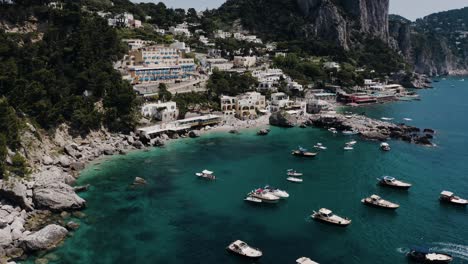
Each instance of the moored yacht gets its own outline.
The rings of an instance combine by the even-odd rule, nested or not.
[[[269,192],[275,196],[280,197],[278,198],[284,199],[289,198],[289,194],[286,191],[278,189],[268,185],[266,185],[263,189]]]
[[[300,147],[299,146],[298,150],[294,150],[292,151],[292,155],[306,157],[315,157],[318,153],[309,152],[307,149]]]
[[[468,201],[457,196],[455,196],[453,192],[446,191],[442,191],[440,196],[440,200],[446,202],[451,203],[457,205],[466,206],[468,203]]]
[[[296,261],[296,264],[320,264],[316,262],[311,260],[310,258],[306,257],[300,257],[302,258],[298,258]]]
[[[415,92],[408,92],[404,93],[397,95],[398,100],[403,101],[407,101],[418,100],[420,99],[418,94]]]
[[[403,189],[409,189],[412,185],[409,183],[404,182],[396,179],[393,177],[387,176],[385,176],[381,178],[378,178],[379,184],[383,186],[386,186],[394,188]]]
[[[243,200],[245,201],[253,203],[262,203],[262,200],[251,196],[249,195]]]
[[[346,130],[341,133],[344,135],[354,135],[359,134],[359,131],[353,130]]]
[[[381,117],[381,120],[388,121],[390,121],[394,119],[394,118],[385,117]]]
[[[354,140],[351,141],[347,142],[346,145],[351,145],[352,146],[356,144],[358,142]]]
[[[263,200],[261,201],[263,202],[274,203],[278,202],[280,198],[274,195],[268,191],[261,188],[259,188],[249,193],[248,196]]]
[[[196,175],[197,177],[211,180],[215,180],[217,176],[213,175],[213,172],[208,170],[204,170],[200,173],[196,173]]]
[[[399,208],[399,205],[388,201],[381,198],[381,197],[374,194],[369,197],[362,199],[361,202],[367,205],[383,208],[390,209],[395,209]]]
[[[302,183],[303,181],[303,179],[295,177],[288,177],[287,180],[291,182],[298,183]]]
[[[287,176],[295,177],[299,177],[303,176],[303,173],[298,172],[292,169],[288,169],[287,172]]]
[[[338,131],[336,130],[337,129],[332,127],[328,129],[328,131],[334,134],[338,133]]]
[[[380,144],[380,149],[384,151],[390,151],[391,149],[389,144],[385,142],[384,142]]]
[[[439,252],[433,251],[431,249],[423,247],[412,247],[409,253],[407,253],[407,256],[413,260],[420,263],[433,264],[443,264],[450,263],[453,259],[451,255]]]
[[[344,148],[345,151],[349,151],[354,150],[354,149],[353,145],[349,144],[346,144]]]
[[[227,250],[242,256],[250,258],[256,259],[260,258],[263,254],[261,250],[254,248],[250,246],[246,243],[240,240],[237,240],[233,242],[227,247]]]
[[[318,212],[314,211],[311,217],[316,220],[336,225],[345,227],[351,224],[351,220],[347,218],[344,218],[334,214],[331,210],[325,208],[321,208]]]
[[[323,150],[326,150],[328,148],[322,145],[324,144],[320,143],[316,143],[318,144],[314,145],[314,149],[315,148]]]

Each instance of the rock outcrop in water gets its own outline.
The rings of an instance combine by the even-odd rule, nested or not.
[[[309,124],[322,128],[335,128],[340,131],[349,130],[359,131],[360,136],[365,139],[384,141],[391,138],[398,139],[411,143],[429,146],[433,146],[431,139],[432,136],[424,133],[421,134],[421,129],[403,124],[395,124],[369,118],[364,116],[356,115],[349,117],[340,114],[328,115],[317,114],[310,117]]]
[[[283,111],[279,111],[279,112],[274,113],[270,116],[269,121],[270,125],[282,127],[293,127],[297,125],[298,123],[298,121],[296,117],[287,113],[288,112]]]
[[[44,228],[21,239],[21,242],[24,248],[29,251],[46,250],[51,249],[57,246],[66,236],[68,232],[67,229],[61,226],[52,224],[45,227]]]

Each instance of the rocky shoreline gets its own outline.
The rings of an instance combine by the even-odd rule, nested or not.
[[[286,127],[301,126],[313,126],[323,128],[333,127],[339,130],[355,130],[360,132],[362,138],[382,141],[392,138],[423,145],[431,146],[433,130],[426,130],[421,134],[420,129],[402,124],[394,124],[357,115],[347,116],[338,113],[309,115],[297,117],[281,112],[260,117],[256,120],[241,121],[228,119],[219,125],[170,136],[164,134],[155,138],[141,137],[133,133],[127,135],[110,133],[105,130],[90,133],[86,138],[69,136],[67,126],[60,127],[52,136],[42,135],[30,124],[22,136],[22,142],[29,147],[20,150],[30,163],[33,170],[32,174],[26,178],[12,177],[8,180],[0,180],[0,263],[11,263],[26,259],[29,255],[52,250],[79,227],[80,218],[87,217],[80,210],[86,207],[86,201],[75,193],[86,190],[89,186],[74,186],[79,173],[88,164],[100,158],[117,154],[124,155],[131,151],[164,146],[171,140],[181,138],[198,137],[207,132],[216,131],[225,132],[249,128],[263,128],[269,125]],[[57,256],[42,253],[37,260],[41,263],[46,263]]]
[[[225,132],[235,129],[256,128],[268,125],[268,116],[264,116],[256,120],[225,120],[222,124],[191,131],[187,133],[170,135],[163,134],[155,138],[151,138],[130,133],[129,135],[110,133],[104,129],[90,133],[86,138],[72,136],[68,133],[69,128],[63,125],[57,129],[53,135],[48,135],[42,131],[38,131],[29,123],[22,136],[23,147],[19,151],[28,161],[32,169],[32,174],[24,178],[16,176],[0,180],[0,264],[7,263],[11,264],[26,259],[31,255],[41,253],[36,262],[44,264],[57,257],[52,253],[43,255],[58,245],[68,236],[72,236],[74,230],[79,227],[80,218],[87,217],[80,210],[86,207],[86,201],[75,193],[87,190],[89,186],[74,186],[80,171],[84,169],[87,164],[107,156],[116,155],[125,155],[131,151],[144,150],[153,147],[164,147],[169,141],[181,138],[195,138],[209,132]],[[15,154],[10,151],[10,157]]]

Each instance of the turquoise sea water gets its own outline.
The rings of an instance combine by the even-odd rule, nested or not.
[[[254,131],[243,131],[241,135],[222,133],[210,134],[198,139],[187,139],[172,143],[165,148],[114,157],[101,164],[88,167],[82,174],[78,184],[91,184],[91,189],[82,195],[88,200],[87,218],[81,220],[81,228],[55,253],[61,257],[60,263],[255,263],[226,253],[225,246],[238,238],[263,250],[264,257],[256,263],[294,263],[298,257],[307,256],[320,263],[358,263],[362,264],[389,263],[408,263],[404,253],[410,245],[426,245],[452,254],[456,257],[454,263],[468,263],[468,210],[443,204],[438,201],[439,192],[446,189],[468,198],[468,83],[455,78],[450,78],[434,84],[436,89],[420,91],[422,102],[404,102],[353,109],[374,117],[392,117],[399,123],[404,117],[413,118],[412,125],[437,129],[434,149],[391,140],[392,151],[385,153],[379,150],[378,143],[359,140],[353,152],[343,152],[343,145],[351,138],[314,128],[273,129],[269,136],[257,137]],[[290,198],[273,206],[254,206],[243,201],[246,192],[266,184],[270,184],[289,191]],[[341,228],[312,221],[309,215],[322,206],[354,220],[348,228]],[[397,211],[387,211],[362,205],[360,199],[375,193],[402,206]],[[408,191],[386,189],[376,185],[376,177],[391,175],[413,183],[413,187]],[[298,145],[311,148],[319,141],[329,148],[314,159],[303,159],[291,156],[290,151]],[[285,172],[290,167],[306,173],[302,185],[286,182]],[[214,182],[207,182],[196,178],[194,173],[205,169],[215,170],[218,180]],[[148,180],[147,187],[130,188],[130,184],[137,175]]]

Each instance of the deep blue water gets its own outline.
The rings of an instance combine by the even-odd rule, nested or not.
[[[454,77],[434,84],[434,89],[419,91],[422,100],[417,102],[403,102],[352,109],[374,117],[392,117],[396,123],[407,117],[412,119],[411,125],[436,129],[435,148],[412,145],[399,141],[390,141],[392,151],[385,153],[379,150],[378,143],[359,140],[353,152],[343,152],[343,144],[351,138],[314,128],[273,129],[267,137],[257,137],[254,131],[244,131],[240,136],[221,133],[208,135],[198,139],[181,140],[170,144],[166,148],[114,157],[101,164],[90,166],[82,174],[79,184],[92,184],[91,190],[82,195],[88,200],[87,218],[81,220],[81,227],[56,253],[61,258],[60,263],[254,263],[227,253],[224,248],[233,240],[241,239],[263,250],[265,256],[257,263],[294,263],[298,257],[307,256],[320,263],[372,264],[379,263],[408,263],[404,253],[410,245],[425,245],[453,254],[457,263],[468,263],[468,210],[443,204],[437,200],[441,190],[451,190],[463,197],[468,197],[468,84]],[[246,193],[265,184],[271,184],[286,190],[291,194],[289,199],[273,206],[253,206],[242,201]],[[310,214],[321,207],[326,207],[353,220],[349,227],[343,228],[327,225],[310,220]],[[402,206],[393,212],[362,206],[360,199],[375,193]],[[376,185],[376,177],[391,175],[415,184],[409,191],[389,190]],[[311,148],[317,142],[321,142],[329,148],[314,159],[309,160],[290,156],[290,150],[300,145]],[[303,184],[294,184],[286,181],[285,171],[290,167],[305,173]],[[215,171],[219,179],[213,183],[197,180],[193,174],[206,168]],[[136,175],[148,180],[148,186],[136,188],[129,187]]]

